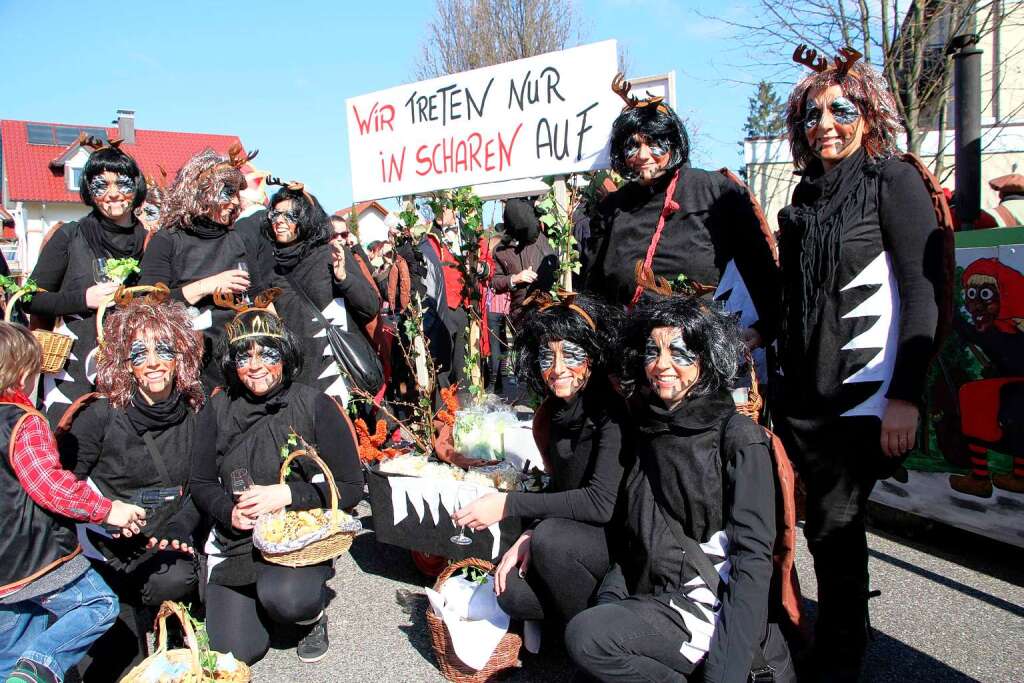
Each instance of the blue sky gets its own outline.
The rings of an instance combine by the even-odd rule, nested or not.
[[[351,196],[344,113],[345,98],[412,81],[425,23],[434,14],[432,0],[382,0],[358,3],[319,1],[220,3],[187,1],[152,3],[19,2],[0,0],[0,63],[4,64],[0,117],[84,124],[108,124],[118,108],[135,109],[137,128],[238,134],[248,148],[261,149],[257,165],[279,176],[303,180],[331,211],[349,204]],[[640,76],[677,70],[677,107],[691,129],[695,165],[711,167],[740,165],[739,142],[753,85],[730,84],[728,80],[756,81],[758,74],[729,69],[725,54],[735,46],[726,28],[697,14],[699,10],[738,14],[744,10],[742,0],[727,0],[718,3],[660,0],[579,0],[585,43],[616,38],[628,55],[629,76]]]

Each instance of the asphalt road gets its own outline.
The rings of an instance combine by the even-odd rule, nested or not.
[[[976,681],[1019,683],[1024,680],[1024,551],[937,525],[915,523],[878,509],[873,515],[873,532],[869,535],[872,587],[883,593],[871,601],[871,621],[876,632],[862,680],[910,682]],[[417,572],[406,550],[376,543],[372,530],[358,536],[349,553],[338,560],[336,577],[329,583],[335,594],[328,609],[331,644],[329,655],[316,664],[303,664],[294,656],[295,637],[283,633],[267,657],[253,668],[255,681],[292,681],[306,683],[444,681],[435,666],[425,618],[426,601],[421,588],[433,582]],[[521,667],[501,679],[515,682],[570,680],[572,670],[556,638],[548,638],[539,656],[526,655]],[[813,611],[816,592],[811,560],[801,539],[798,567],[808,609]],[[365,525],[373,527],[369,509],[365,502],[359,508]]]

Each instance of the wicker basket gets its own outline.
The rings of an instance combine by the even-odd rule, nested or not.
[[[48,373],[54,373],[60,371],[67,362],[74,341],[72,337],[47,330],[33,330],[33,334],[42,348],[42,355],[41,372]],[[7,302],[4,313],[4,321],[10,322],[16,301],[23,296],[31,292],[23,289],[11,297]]]
[[[338,526],[339,521],[338,494],[333,475],[327,465],[311,448],[310,450],[295,450],[282,463],[280,475],[280,483],[284,484],[288,467],[292,461],[301,456],[313,460],[323,472],[331,493],[331,521],[332,533],[297,550],[280,553],[273,553],[261,550],[264,559],[268,562],[284,566],[293,567],[307,566],[331,560],[347,552],[352,544],[356,532],[341,530]]]
[[[760,392],[759,382],[756,371],[756,366],[749,351],[747,351],[745,355],[750,372],[751,384],[748,394],[748,400],[742,404],[737,404],[736,408],[738,412],[750,418],[755,422],[759,423],[761,412],[763,405],[763,398]]]
[[[133,668],[121,679],[121,683],[138,683],[146,679],[144,675],[151,664],[162,657],[173,663],[185,662],[190,664],[189,674],[182,680],[198,683],[211,680],[226,683],[248,683],[251,679],[250,669],[245,663],[237,660],[237,668],[233,671],[216,670],[212,679],[204,676],[200,661],[200,655],[196,634],[184,609],[180,604],[166,600],[160,607],[156,620],[157,648],[154,653]],[[167,650],[167,620],[168,616],[175,616],[181,624],[185,636],[186,648]]]
[[[499,672],[517,666],[522,640],[520,635],[509,631],[501,639],[484,668],[477,670],[471,668],[462,662],[455,653],[451,638],[442,618],[435,614],[429,603],[426,608],[426,615],[436,660],[441,672],[447,680],[459,683],[482,683],[492,680]],[[474,567],[490,573],[494,572],[495,567],[492,563],[475,558],[469,558],[449,565],[438,577],[434,586],[434,591],[440,591],[443,584],[458,571],[465,567]]]

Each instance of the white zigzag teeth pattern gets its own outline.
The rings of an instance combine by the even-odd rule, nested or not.
[[[334,359],[333,351],[329,343],[325,345],[322,355],[331,359],[317,379],[322,379],[337,376],[336,380],[324,391],[326,395],[337,397],[343,405],[347,405],[350,398],[350,392],[338,366]],[[321,313],[332,325],[348,332],[348,317],[344,298],[335,298],[325,306]],[[326,329],[322,328],[312,338],[326,338]],[[318,319],[314,317],[312,321],[316,323]]]
[[[891,381],[898,341],[900,298],[889,255],[883,251],[848,284],[840,290],[844,291],[863,286],[875,286],[879,289],[842,318],[877,317],[876,321],[870,327],[843,346],[841,350],[878,349],[878,353],[863,367],[846,378],[843,383],[882,382],[878,390],[861,403],[842,414],[842,416],[855,416],[872,415],[881,418],[887,404],[885,396]]]
[[[669,605],[679,613],[683,620],[685,626],[691,635],[690,640],[681,644],[680,653],[692,663],[697,663],[706,655],[710,648],[710,643],[719,619],[720,601],[698,574],[684,584],[684,588],[693,588],[686,593],[687,600],[697,608],[703,618],[680,607],[671,599]],[[701,549],[711,557],[727,557],[730,540],[724,530],[716,532],[706,543],[700,544]],[[724,583],[728,584],[731,565],[727,558],[713,565]]]

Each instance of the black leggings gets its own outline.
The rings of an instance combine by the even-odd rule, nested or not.
[[[188,602],[199,584],[193,557],[177,552],[158,552],[131,572],[116,571],[107,565],[99,564],[93,565],[118,596],[120,601],[120,611],[116,623],[94,643],[77,667],[84,683],[107,683],[120,680],[129,668],[142,661],[147,652],[146,635],[153,622],[154,608],[166,600]]]
[[[508,573],[506,590],[498,597],[498,603],[506,613],[517,619],[543,620],[546,616],[566,622],[588,607],[591,598],[610,565],[605,528],[568,519],[548,518],[535,527],[530,543],[530,557],[525,580],[514,571]]]
[[[295,568],[274,565],[260,565],[257,583],[232,587],[210,583],[207,588],[207,629],[212,649],[225,653],[232,653],[236,658],[249,664],[259,661],[268,651],[270,643],[270,628],[272,623],[293,624],[311,622],[320,615],[326,604],[326,582],[333,574],[332,566],[327,563]]]

